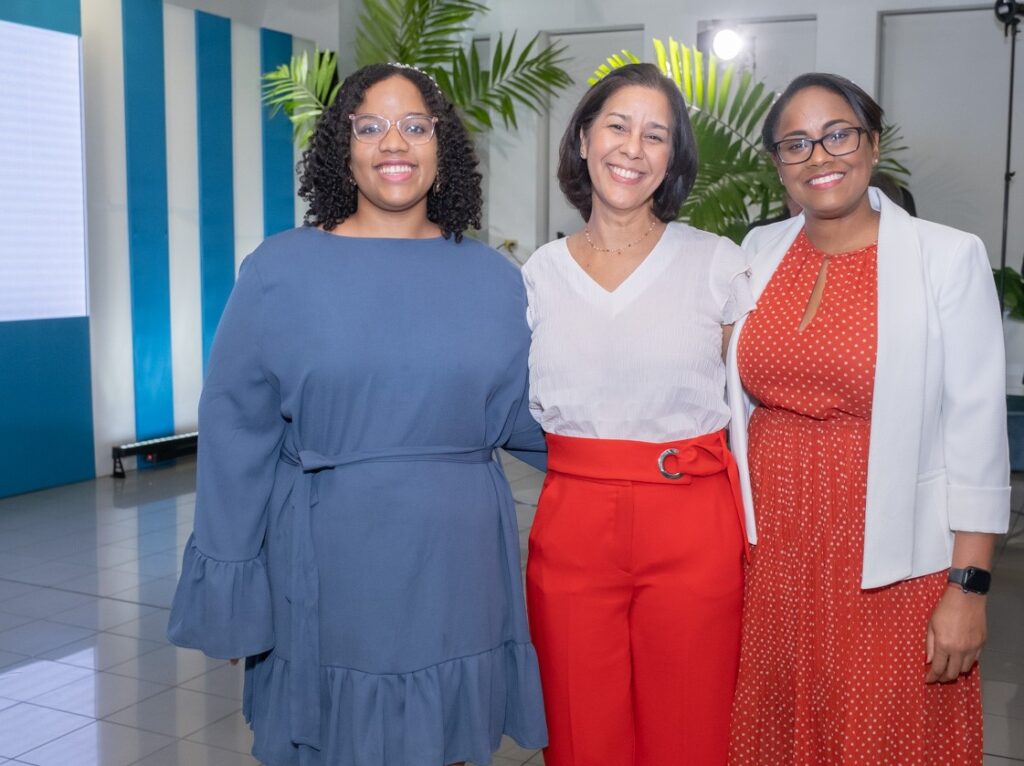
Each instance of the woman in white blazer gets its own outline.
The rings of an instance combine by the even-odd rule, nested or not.
[[[733,715],[731,764],[981,764],[981,708],[976,662],[985,638],[985,605],[995,535],[1006,530],[1009,508],[1003,339],[996,295],[984,246],[976,236],[910,216],[869,184],[882,124],[882,110],[861,88],[836,75],[808,74],[793,81],[768,114],[763,135],[784,186],[804,212],[792,219],[752,230],[745,242],[758,309],[736,325],[727,355],[731,445],[739,466],[749,542],[755,544],[748,575],[739,681]]]

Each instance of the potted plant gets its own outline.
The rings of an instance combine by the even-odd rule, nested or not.
[[[461,111],[468,130],[482,133],[492,129],[496,117],[506,126],[516,127],[518,108],[539,112],[546,108],[547,100],[572,82],[561,65],[565,60],[563,47],[541,44],[538,34],[518,50],[515,33],[507,42],[501,34],[495,39],[489,62],[482,59],[476,41],[465,44],[464,39],[472,30],[471,19],[490,10],[478,0],[363,0],[356,46],[356,62],[359,67],[373,63],[399,62],[423,69],[437,81],[439,87]],[[275,110],[283,109],[293,124],[294,141],[300,149],[308,142],[318,117],[335,99],[340,86],[336,53],[316,50],[311,58],[304,53],[293,57],[290,63],[263,75],[263,101]]]

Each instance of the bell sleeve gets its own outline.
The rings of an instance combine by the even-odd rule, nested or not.
[[[277,381],[265,371],[261,354],[263,287],[257,267],[251,256],[243,265],[221,319],[208,359],[207,374],[200,400],[196,507],[194,529],[185,549],[181,573],[168,624],[168,639],[177,646],[198,649],[210,656],[223,659],[257,655],[274,647],[270,589],[265,550],[268,504],[284,432]]]
[[[731,325],[751,311],[755,304],[749,283],[750,272],[745,252],[728,239],[720,238],[715,250],[710,275],[710,289],[719,313],[718,320],[722,325]]]

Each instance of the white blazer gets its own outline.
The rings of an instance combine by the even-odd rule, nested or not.
[[[873,187],[869,192],[872,207],[879,212],[877,353],[869,448],[862,588],[872,588],[939,571],[950,566],[954,531],[1004,533],[1008,527],[1010,495],[1005,390],[1004,342],[994,282],[983,243],[974,235],[912,217]],[[749,541],[758,542],[747,459],[747,422],[756,404],[741,387],[735,354],[745,320],[740,320],[734,329],[727,355],[727,391],[731,412],[730,443],[739,468]],[[748,253],[753,295],[758,298],[804,224],[803,216],[751,230],[742,246]]]

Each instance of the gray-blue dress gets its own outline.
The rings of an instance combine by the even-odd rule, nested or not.
[[[504,732],[531,749],[547,743],[538,672],[525,618],[514,504],[494,448],[504,446],[541,465],[544,437],[527,410],[528,329],[520,274],[496,252],[475,241],[347,238],[304,227],[269,238],[245,261],[214,341],[200,405],[196,517],[169,623],[170,640],[218,658],[247,657],[244,711],[255,733],[254,755],[270,766],[435,766],[463,760],[486,765]]]

